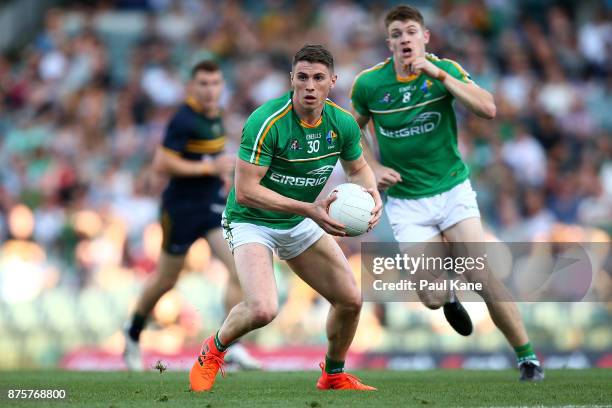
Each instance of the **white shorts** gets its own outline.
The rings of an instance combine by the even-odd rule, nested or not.
[[[428,240],[461,221],[468,218],[481,217],[476,200],[476,193],[472,188],[469,179],[449,190],[434,196],[417,199],[405,199],[389,197],[385,206],[385,210],[393,231],[394,237],[398,242],[423,242]]]
[[[236,222],[228,223],[224,214],[222,220],[222,225],[224,232],[224,236],[233,254],[234,249],[242,245],[250,243],[259,243],[268,247],[276,253],[279,258],[283,260],[295,258],[306,250],[320,239],[325,233],[323,229],[310,218],[306,218],[296,226],[290,229],[275,229],[250,223],[240,222]]]

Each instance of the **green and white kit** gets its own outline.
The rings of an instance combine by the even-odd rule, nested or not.
[[[266,103],[253,112],[245,124],[238,154],[239,159],[260,166],[267,166],[268,170],[261,181],[262,185],[284,196],[305,202],[314,202],[329,178],[338,160],[352,161],[358,159],[362,153],[360,142],[360,130],[353,116],[330,100],[326,100],[320,120],[314,126],[303,122],[294,111],[292,100],[293,92],[288,92],[282,96]],[[323,231],[312,221],[304,223],[304,217],[298,215],[260,209],[244,206],[237,203],[233,188],[228,197],[223,223],[227,235],[231,236],[230,246],[232,250],[240,244],[247,243],[236,234],[240,230],[246,230],[235,226],[246,223],[263,227],[260,231],[276,230],[285,231],[308,224],[315,234],[323,235]]]
[[[351,101],[356,113],[372,118],[380,153],[381,164],[394,169],[400,173],[403,181],[389,188],[386,210],[394,230],[395,238],[399,241],[422,241],[432,237],[453,223],[479,215],[474,193],[468,181],[469,169],[462,159],[457,144],[457,124],[453,105],[454,97],[441,82],[422,73],[406,78],[399,77],[395,72],[393,59],[390,58],[357,75],[351,93]],[[468,73],[454,61],[427,54],[426,59],[455,78],[466,83],[472,82]],[[453,197],[461,197],[466,202],[454,203]],[[445,210],[442,220],[440,209],[441,201]],[[411,206],[423,211],[410,211]],[[403,210],[394,207],[400,203]],[[437,205],[431,204],[436,197]]]

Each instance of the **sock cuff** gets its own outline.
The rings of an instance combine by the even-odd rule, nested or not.
[[[218,332],[214,335],[214,339],[215,347],[216,347],[218,351],[222,352],[226,351],[229,346],[230,345],[224,345],[220,340],[218,334],[220,333]]]
[[[340,373],[344,371],[344,367],[345,361],[337,361],[331,360],[326,354],[325,359],[325,371],[329,374],[335,374]]]
[[[517,360],[519,365],[526,361],[537,362],[538,359],[530,343],[520,346],[514,348],[516,354]]]
[[[514,351],[518,353],[528,351],[532,349],[530,342],[529,342],[524,345],[515,347],[514,346]]]

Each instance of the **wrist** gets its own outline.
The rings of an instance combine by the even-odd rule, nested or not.
[[[444,81],[447,77],[447,72],[440,68],[438,68],[438,73],[436,77],[437,80],[441,82],[445,82]]]
[[[214,175],[214,169],[211,160],[207,160],[200,163],[197,164],[199,164],[198,169],[198,175],[208,176],[210,175]]]
[[[382,166],[381,163],[376,160],[372,160],[370,161],[372,162],[368,163],[370,167],[373,172],[376,172],[380,170]]]
[[[309,218],[310,218],[311,211],[314,207],[316,203],[310,203],[298,201],[298,204],[296,210],[296,214],[302,216]]]

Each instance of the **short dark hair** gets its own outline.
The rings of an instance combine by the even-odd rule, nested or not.
[[[199,62],[191,69],[191,78],[194,78],[199,71],[211,72],[215,72],[220,71],[220,67],[218,63],[216,61],[212,60],[203,60]]]
[[[323,45],[315,44],[306,44],[295,54],[292,66],[294,67],[300,61],[305,61],[313,63],[320,63],[324,65],[332,72],[334,71],[334,61],[332,55]]]
[[[422,15],[419,10],[413,7],[405,5],[399,5],[390,10],[387,14],[385,18],[385,27],[388,28],[390,24],[394,21],[402,21],[402,22],[411,20],[419,23],[423,27],[425,27],[424,20]]]

